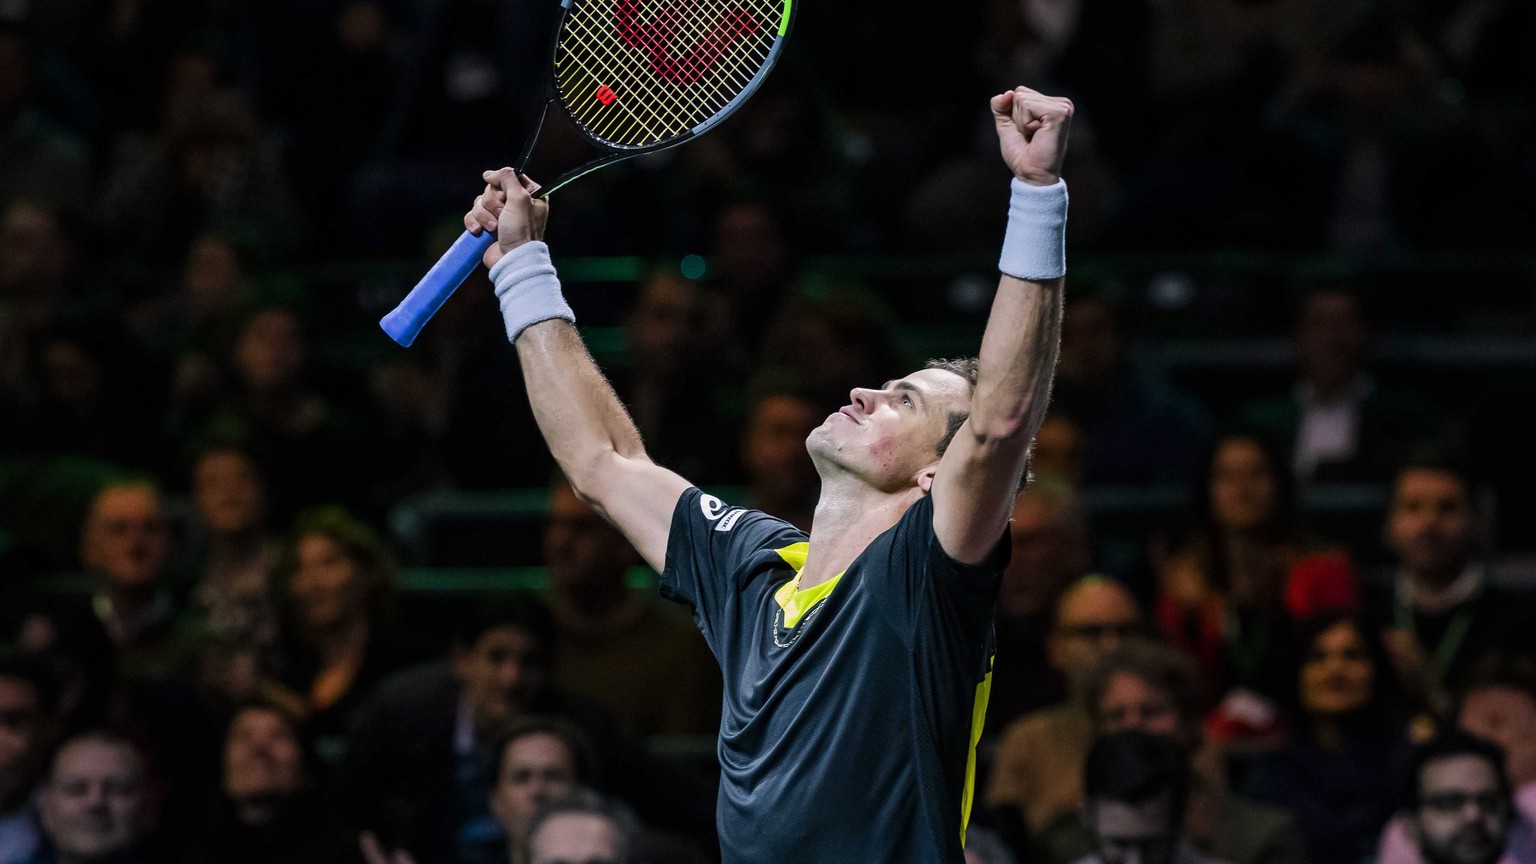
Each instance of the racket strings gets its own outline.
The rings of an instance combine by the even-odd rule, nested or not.
[[[784,10],[783,0],[587,0],[568,14],[557,49],[556,76],[558,89],[573,118],[598,139],[621,146],[641,147],[682,134],[720,112],[749,85],[769,57]]]

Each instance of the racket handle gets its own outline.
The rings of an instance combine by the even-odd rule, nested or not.
[[[384,316],[379,322],[382,329],[401,346],[408,347],[413,343],[424,326],[481,262],[484,252],[496,239],[495,231],[483,230],[477,235],[466,230],[449,248],[393,311]]]

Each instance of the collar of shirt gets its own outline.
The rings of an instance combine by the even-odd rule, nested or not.
[[[131,618],[119,617],[110,597],[102,591],[92,597],[92,609],[115,643],[131,640],[147,629],[172,617],[172,605],[170,595],[161,590],[152,601]]]
[[[1406,573],[1400,573],[1397,582],[1398,595],[1417,613],[1432,615],[1443,614],[1471,599],[1482,587],[1485,580],[1485,568],[1476,564],[1469,564],[1458,577],[1442,590],[1428,589],[1418,584]]]
[[[1310,408],[1335,407],[1345,404],[1358,403],[1372,394],[1376,387],[1373,377],[1363,373],[1358,375],[1345,390],[1341,397],[1326,401],[1319,399],[1315,389],[1304,379],[1298,380],[1293,391],[1295,399],[1304,411]]]

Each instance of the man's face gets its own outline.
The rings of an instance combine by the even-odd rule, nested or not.
[[[657,273],[647,278],[641,288],[640,296],[626,324],[629,347],[639,365],[656,373],[674,370],[684,358],[695,337],[700,304],[699,289],[695,283],[675,273]]]
[[[1230,438],[1220,445],[1214,455],[1209,489],[1213,520],[1224,530],[1245,531],[1257,528],[1273,520],[1277,515],[1279,491],[1275,470],[1261,446],[1257,442],[1244,438]]]
[[[919,476],[938,465],[937,447],[944,436],[951,413],[968,411],[970,395],[967,381],[955,373],[931,368],[916,372],[876,390],[859,388],[852,391],[849,404],[827,418],[811,432],[806,443],[821,476],[842,473],[858,477],[883,492],[899,492],[919,484]]]
[[[547,661],[533,636],[518,627],[497,627],[485,632],[470,647],[458,649],[455,662],[456,675],[470,704],[477,729],[488,730],[511,717],[524,711],[543,685],[547,669]]]
[[[167,562],[169,551],[168,535],[157,492],[147,487],[115,487],[103,491],[93,503],[83,537],[82,562],[87,568],[102,573],[110,586],[132,589],[148,588],[159,578]]]
[[[213,533],[227,535],[238,535],[256,528],[262,520],[265,498],[262,482],[254,464],[244,454],[234,451],[218,451],[203,456],[196,465],[193,478],[193,495],[199,516]]]
[[[128,746],[116,743],[87,739],[68,745],[56,757],[53,772],[43,797],[42,820],[46,832],[63,857],[82,859],[105,859],[128,849],[137,841],[144,826],[145,804],[141,759]]]
[[[359,564],[340,543],[322,533],[309,533],[300,538],[295,549],[296,566],[289,584],[289,591],[301,621],[312,630],[321,631],[335,628],[345,621],[367,615],[370,597],[377,588],[377,578]]]
[[[1105,864],[1170,864],[1173,860],[1179,841],[1171,795],[1166,793],[1139,804],[1109,800],[1093,800],[1088,803],[1089,822],[1100,857]]]
[[[1113,310],[1105,303],[1092,299],[1079,301],[1070,305],[1064,316],[1057,375],[1066,383],[1090,387],[1104,383],[1114,376],[1121,349]]]
[[[779,497],[812,494],[817,482],[815,467],[806,450],[806,436],[816,428],[821,418],[815,406],[803,399],[783,394],[763,396],[754,406],[742,441],[742,462],[754,487],[770,487]]]
[[[544,554],[554,586],[559,590],[580,593],[605,593],[622,586],[626,569],[638,559],[627,539],[578,498],[569,485],[560,482],[552,489],[549,505],[548,520],[543,538]]]
[[[1127,672],[1118,672],[1111,675],[1096,707],[1099,719],[1100,735],[1132,729],[1175,739],[1187,747],[1194,743],[1195,731],[1185,724],[1171,695],[1140,676]]]
[[[1420,799],[1413,812],[1410,825],[1427,864],[1491,864],[1501,856],[1510,824],[1511,805],[1499,787],[1495,767],[1482,758],[1468,754],[1433,760],[1421,768]]]
[[[617,830],[610,821],[598,815],[579,813],[561,813],[546,820],[532,839],[529,858],[531,864],[621,864]]]
[[[1476,688],[1465,695],[1458,717],[1458,725],[1467,732],[1498,744],[1505,751],[1506,761],[1505,770],[1516,789],[1536,782],[1536,696],[1515,687],[1501,685]]]
[[[274,711],[261,708],[247,708],[236,715],[227,736],[223,755],[225,795],[237,801],[289,796],[298,792],[304,781],[302,748],[293,728],[287,720]]]
[[[1140,633],[1142,625],[1140,612],[1134,599],[1126,589],[1114,583],[1096,580],[1079,584],[1070,590],[1060,599],[1055,623],[1048,645],[1051,665],[1070,678],[1079,675],[1118,645],[1123,638]]]
[[[1305,378],[1316,387],[1328,388],[1346,385],[1359,374],[1366,341],[1365,328],[1358,303],[1351,295],[1341,292],[1328,292],[1312,296],[1306,301],[1296,333],[1297,361]]]
[[[515,844],[523,842],[532,819],[539,810],[571,792],[577,784],[575,758],[560,737],[544,732],[523,735],[511,742],[503,752],[491,801],[492,810]]]
[[[20,678],[0,677],[0,807],[10,807],[16,796],[25,794],[35,780],[43,759],[47,724],[38,693],[31,682]]]
[[[1412,469],[1402,472],[1397,481],[1391,507],[1388,529],[1389,543],[1405,568],[1416,573],[1453,574],[1464,568],[1473,554],[1478,529],[1476,513],[1468,490],[1461,479],[1447,472],[1425,469]]]
[[[1046,612],[1065,588],[1086,573],[1089,565],[1088,551],[1081,527],[1074,522],[1062,503],[1026,491],[1015,502],[1010,532],[1012,555],[1002,578],[999,605],[1000,614],[1012,619],[1033,618]]]

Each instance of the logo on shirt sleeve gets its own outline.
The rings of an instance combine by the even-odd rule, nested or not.
[[[723,501],[714,496],[705,494],[700,497],[700,506],[704,517],[710,521],[714,521],[720,518],[725,513],[727,506]]]
[[[720,532],[730,532],[747,510],[740,508],[734,508],[727,513],[724,518],[719,521],[714,530]]]

